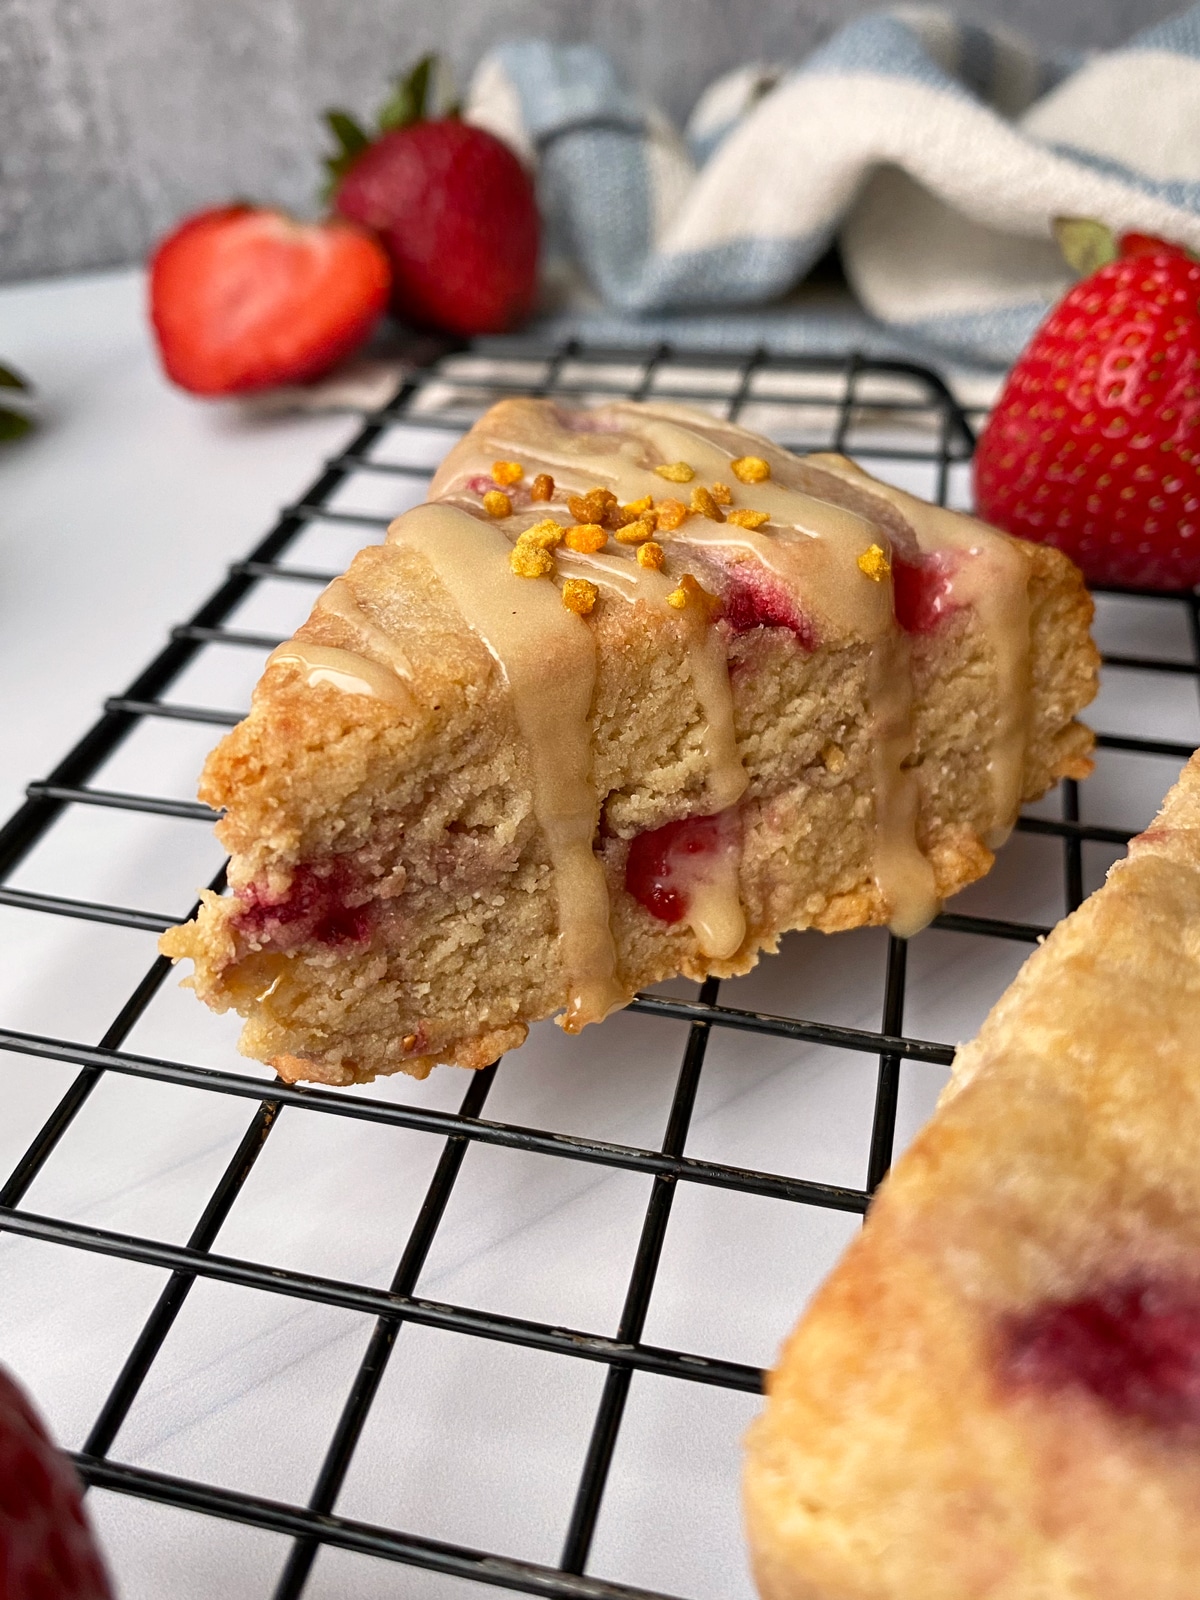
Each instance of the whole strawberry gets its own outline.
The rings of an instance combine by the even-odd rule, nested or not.
[[[1200,584],[1200,263],[1180,247],[1136,234],[1105,246],[1097,225],[1069,224],[1059,232],[1068,253],[1081,243],[1105,263],[1072,288],[1039,329],[1015,366],[979,440],[975,458],[976,499],[981,515],[1018,536],[1056,546],[1077,562],[1091,583],[1173,589]]]
[[[383,249],[368,233],[344,221],[305,225],[279,212],[239,204],[202,212],[185,221],[157,246],[150,265],[150,311],[163,365],[169,377],[183,388],[203,396],[243,393],[315,379],[363,343],[387,306],[391,272]]]
[[[0,1596],[5,1600],[112,1600],[112,1593],[83,1513],[79,1484],[67,1458],[54,1448],[27,1398],[7,1374],[0,1370]]]
[[[392,306],[400,319],[462,336],[506,331],[530,312],[536,292],[539,222],[532,182],[515,154],[494,136],[449,114],[426,121],[425,111],[433,59],[425,58],[398,89],[379,117],[380,136],[372,141],[343,111],[326,114],[342,151],[328,162],[334,182],[333,203],[338,214],[374,230],[386,247],[393,271]]]

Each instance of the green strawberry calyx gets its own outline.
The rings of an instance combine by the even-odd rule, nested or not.
[[[30,431],[34,424],[33,419],[27,412],[0,405],[0,442],[16,439]],[[29,382],[12,368],[0,364],[0,390],[12,390],[27,395],[32,391]]]
[[[1094,272],[1118,259],[1119,249],[1116,235],[1104,223],[1092,218],[1059,216],[1053,219],[1053,232],[1060,251],[1067,263],[1080,278],[1088,277]]]
[[[420,58],[408,72],[395,77],[391,94],[377,114],[375,134],[368,133],[352,115],[342,109],[330,108],[324,114],[324,119],[338,147],[322,161],[328,174],[324,199],[329,197],[346,174],[377,136],[404,129],[431,117],[431,95],[435,78],[440,76],[437,54],[430,53]],[[439,117],[457,117],[460,110],[458,104],[448,104],[436,113]]]
[[[1053,218],[1052,229],[1061,254],[1079,278],[1085,278],[1119,259],[1161,253],[1184,255],[1195,261],[1200,258],[1185,246],[1150,235],[1133,232],[1117,235],[1105,224],[1093,218],[1061,216]]]

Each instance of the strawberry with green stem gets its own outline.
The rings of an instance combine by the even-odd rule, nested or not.
[[[1180,246],[1143,235],[1126,234],[1118,241],[1098,223],[1066,218],[1055,227],[1067,258],[1085,275],[1057,305],[1019,357],[979,439],[975,457],[975,495],[981,516],[1023,538],[1055,545],[1074,559],[1091,583],[1170,590],[1200,585],[1200,262]]]
[[[461,120],[455,109],[429,116],[430,89],[436,62],[426,55],[397,86],[378,117],[378,135],[372,138],[345,111],[329,111],[326,120],[339,148],[327,161],[335,212],[374,231],[387,250],[393,273],[392,307],[401,320],[465,337],[509,330],[530,313],[536,292],[539,222],[532,180],[511,150],[492,135]]]

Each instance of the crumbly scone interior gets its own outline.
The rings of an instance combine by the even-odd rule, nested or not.
[[[606,995],[615,1003],[665,976],[743,973],[791,927],[835,929],[897,918],[909,893],[914,927],[948,894],[985,872],[1018,804],[1064,773],[1085,774],[1091,736],[1072,716],[1095,689],[1089,599],[1063,557],[984,530],[973,538],[1017,599],[1020,628],[989,626],[985,606],[962,603],[934,630],[909,636],[896,627],[888,585],[855,564],[854,552],[907,550],[921,560],[918,503],[886,494],[839,457],[807,465],[748,434],[678,408],[611,409],[589,434],[542,402],[498,406],[448,459],[431,489],[441,502],[400,519],[386,545],[365,549],[267,669],[249,717],[213,752],[201,794],[220,809],[234,896],[209,898],[198,922],[165,937],[164,950],[196,961],[195,988],[208,1003],[247,1015],[242,1048],[287,1074],[344,1083],[399,1069],[422,1075],[439,1059],[479,1067],[522,1040],[530,1021],[570,1006],[572,984],[542,790],[508,664],[464,613],[435,557],[445,539],[514,540],[548,508],[511,497],[511,515],[491,524],[480,507],[479,461],[523,455],[527,484],[543,463],[558,474],[558,495],[583,493],[605,475],[670,491],[651,466],[665,442],[730,459],[753,449],[770,458],[776,507],[796,503],[838,538],[793,538],[784,553],[800,577],[763,568],[780,556],[758,531],[691,514],[651,572],[613,538],[602,556],[558,554],[559,574],[594,579],[600,601],[575,632],[549,625],[538,715],[551,725],[560,700],[562,737],[586,736],[595,811],[591,848],[602,869],[613,957]],[[659,921],[625,889],[632,841],[672,822],[719,814],[731,868],[693,920]],[[998,660],[1010,635],[1021,686],[1021,748],[1001,747],[997,732],[1009,710]],[[713,616],[759,594],[767,574],[770,607],[791,606],[798,620],[735,629]],[[553,596],[552,577],[517,578],[502,563],[494,584],[520,606],[530,592]],[[583,729],[565,708],[583,670],[590,672]],[[800,617],[804,573],[829,606]],[[687,573],[709,603],[669,600]],[[768,497],[766,484],[734,484],[739,505]],[[725,716],[724,746],[712,728]]]

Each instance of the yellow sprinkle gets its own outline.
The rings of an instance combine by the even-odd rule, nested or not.
[[[636,559],[639,565],[654,570],[662,570],[665,558],[663,549],[658,543],[651,541],[638,546],[636,553]]]
[[[872,544],[867,550],[858,556],[857,565],[864,575],[876,583],[882,582],[891,572],[891,564],[886,553],[880,545]]]
[[[526,529],[520,534],[517,541],[517,545],[542,550],[551,550],[563,541],[564,528],[554,518],[545,518]]]
[[[724,523],[725,517],[719,506],[708,489],[702,486],[697,486],[692,490],[691,499],[691,510],[711,520]]]
[[[598,587],[589,581],[582,579],[568,579],[564,584],[562,592],[562,602],[567,609],[581,616],[590,614],[594,608],[599,594]]]
[[[710,620],[721,609],[718,597],[705,590],[691,574],[685,574],[681,577],[679,586],[667,597],[667,603],[675,609],[682,610],[693,605],[706,620]]]
[[[563,536],[563,541],[568,549],[578,553],[590,554],[599,551],[607,542],[607,532],[599,525],[592,522],[574,526],[568,529]]]
[[[694,469],[685,462],[680,461],[672,464],[664,464],[654,468],[655,473],[665,479],[674,483],[686,483],[691,481],[695,475]]]
[[[736,477],[743,483],[758,483],[768,480],[771,475],[770,465],[765,459],[754,456],[749,456],[732,460],[731,469]]]
[[[732,492],[729,486],[721,482],[714,482],[711,488],[712,497],[717,504],[723,506],[729,506],[732,502]]]
[[[499,460],[493,463],[491,470],[493,480],[503,487],[507,487],[520,481],[524,474],[524,467],[519,462]]]
[[[483,505],[490,517],[497,518],[506,518],[512,514],[512,504],[508,495],[499,490],[490,490],[483,495]]]
[[[555,486],[553,477],[549,474],[541,473],[536,476],[532,482],[530,491],[532,500],[542,502],[550,501],[554,496]]]
[[[660,502],[656,508],[657,526],[659,531],[673,532],[680,527],[691,513],[681,501],[669,498]]]
[[[616,541],[623,544],[639,544],[651,538],[656,530],[655,521],[650,518],[641,518],[619,528],[615,534]]]
[[[621,507],[622,512],[632,521],[651,509],[653,504],[652,496],[648,494],[638,499],[630,502]]]
[[[744,508],[730,511],[727,516],[727,522],[746,529],[755,530],[761,527],[771,519],[768,512]]]
[[[524,578],[538,578],[554,570],[554,560],[550,553],[533,545],[517,542],[510,554],[510,568],[518,576]]]

